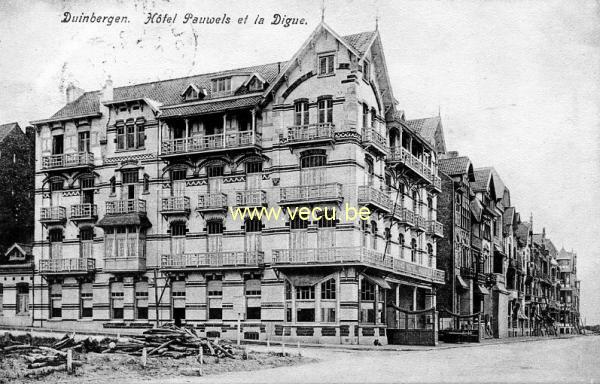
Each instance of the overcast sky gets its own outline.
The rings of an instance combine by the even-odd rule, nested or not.
[[[526,220],[533,213],[535,231],[540,233],[543,225],[556,246],[578,251],[580,277],[583,281],[582,311],[588,323],[600,323],[599,201],[600,171],[599,147],[600,9],[594,1],[579,1],[575,7],[570,1],[359,1],[325,0],[325,21],[342,35],[374,29],[377,16],[395,97],[409,119],[435,115],[441,110],[447,148],[469,156],[476,166],[494,166],[510,189],[513,203]],[[141,1],[27,1],[4,0],[0,6],[0,122],[18,121],[24,125],[31,120],[47,118],[64,104],[64,88],[71,80],[88,91],[100,88],[109,74],[117,86],[289,59],[320,21],[322,0],[280,1]],[[67,11],[73,14],[127,15],[128,24],[65,24],[59,22]],[[181,23],[188,12],[198,16],[230,16],[230,25],[193,25]],[[284,27],[269,25],[274,13],[306,19],[309,25]],[[144,24],[148,12],[179,14],[176,24]],[[253,25],[257,13],[265,18],[265,25]],[[247,15],[249,24],[237,25],[237,18]]]

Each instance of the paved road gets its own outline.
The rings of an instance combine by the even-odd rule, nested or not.
[[[184,383],[319,383],[342,382],[346,383],[419,382],[508,382],[512,383],[531,382],[575,382],[600,383],[600,335],[565,339],[550,339],[527,342],[421,351],[390,352],[386,351],[346,351],[322,349],[304,349],[303,355],[319,358],[319,362],[297,366],[247,372],[237,372],[201,378],[184,377],[160,382],[169,384]]]

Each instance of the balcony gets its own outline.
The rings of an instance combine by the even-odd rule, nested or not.
[[[332,247],[330,248],[275,249],[273,251],[273,266],[278,268],[301,267],[313,266],[317,267],[343,265],[351,264],[362,265],[373,267],[414,278],[428,281],[439,284],[443,284],[445,280],[445,271],[434,269],[389,256],[385,256],[381,253],[362,247]]]
[[[363,134],[362,140],[363,146],[367,149],[371,149],[375,151],[384,156],[388,154],[388,149],[385,136],[382,135],[373,128],[366,128]]]
[[[93,204],[85,203],[87,204],[79,204],[71,205],[71,211],[70,218],[73,222],[84,221],[95,221],[97,218],[97,205]]]
[[[468,267],[461,267],[460,270],[460,275],[466,279],[476,279],[477,275],[474,268]]]
[[[287,137],[283,141],[288,144],[300,145],[308,143],[309,144],[313,144],[319,142],[333,142],[335,139],[335,126],[331,123],[320,123],[316,124],[302,125],[293,126],[289,126],[287,130]]]
[[[423,162],[413,155],[406,149],[402,147],[390,147],[387,162],[393,164],[402,164],[419,176],[424,180],[431,184],[435,183],[434,182],[434,176],[431,168],[423,163]],[[441,186],[441,179],[440,181],[440,188]]]
[[[94,154],[89,152],[80,152],[82,153],[61,154],[45,156],[42,157],[42,170],[58,170],[71,169],[85,167],[90,167],[94,165]]]
[[[431,175],[432,184],[433,188],[437,191],[440,192],[442,191],[441,182],[441,178],[438,176],[434,174]]]
[[[443,238],[443,224],[440,223],[434,220],[428,220],[426,223],[426,228],[427,226],[426,233],[429,235],[436,237]]]
[[[129,199],[125,200],[114,200],[106,202],[106,214],[109,215],[119,214],[136,213],[146,213],[146,201],[141,199]]]
[[[384,211],[390,212],[392,206],[392,202],[387,194],[370,186],[359,186],[358,191],[358,203],[362,205],[375,207]]]
[[[415,229],[422,232],[426,231],[427,227],[426,221],[425,218],[418,214],[414,214]]]
[[[44,224],[64,224],[66,220],[66,208],[61,206],[55,206],[51,207],[47,207],[41,208],[40,213],[40,222]]]
[[[266,191],[262,190],[245,190],[241,191],[236,191],[236,206],[247,207],[252,207],[265,206],[267,203],[267,195]]]
[[[175,156],[185,154],[191,154],[212,153],[261,147],[262,138],[260,134],[252,131],[231,131],[231,132],[209,135],[202,135],[184,138],[165,140],[162,143],[162,156]]]
[[[169,197],[162,198],[161,209],[161,214],[166,215],[188,215],[190,211],[190,198],[186,196],[171,196]]]
[[[226,194],[222,193],[207,193],[203,194],[199,194],[198,198],[198,202],[197,211],[201,212],[214,211],[226,211],[228,204],[228,198]]]
[[[104,272],[118,273],[123,272],[146,272],[146,260],[145,256],[133,256],[115,257],[111,256],[109,257],[105,257],[104,262]]]
[[[91,258],[70,258],[62,259],[48,259],[40,260],[38,268],[41,275],[78,275],[91,273],[95,271],[95,259]]]
[[[261,268],[264,263],[264,256],[262,251],[221,251],[219,252],[187,253],[176,255],[162,255],[161,260],[161,268],[167,270],[199,270],[222,269],[250,269]]]
[[[414,213],[406,208],[402,208],[396,207],[396,211],[394,212],[393,212],[395,220],[396,219],[402,224],[410,226],[414,226],[415,224],[415,217]]]
[[[327,183],[329,184],[307,185],[293,186],[280,188],[280,204],[320,203],[325,202],[340,202],[343,200],[342,191],[342,185],[339,183]]]

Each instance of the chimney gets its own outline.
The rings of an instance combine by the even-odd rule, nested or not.
[[[448,151],[447,153],[447,157],[450,158],[455,158],[459,156],[459,152],[457,151]]]
[[[80,88],[75,86],[73,83],[69,83],[69,84],[66,89],[66,103],[70,103],[74,101],[84,94],[85,92],[84,90]]]
[[[109,75],[102,90],[102,101],[108,101],[113,100],[114,96],[114,91],[113,82],[110,76],[111,75]]]

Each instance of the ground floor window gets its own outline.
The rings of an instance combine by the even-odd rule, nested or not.
[[[180,325],[186,318],[186,286],[185,281],[174,281],[171,288],[172,290],[171,294],[172,298],[172,306],[173,318],[175,325]]]
[[[55,283],[50,286],[50,318],[62,318],[62,288],[61,284]]]
[[[138,281],[135,285],[135,300],[136,319],[143,320],[148,320],[148,283],[145,281]]]
[[[260,320],[261,316],[261,283],[260,279],[247,279],[245,283],[246,307],[246,319],[255,320]]]
[[[80,318],[93,318],[93,288],[92,283],[82,283],[80,287]]]
[[[111,315],[112,319],[116,319],[116,320],[124,318],[124,287],[122,282],[112,282],[111,285]]]
[[[315,320],[315,309],[313,308],[298,308],[296,312],[297,318],[297,322],[314,322]]]

